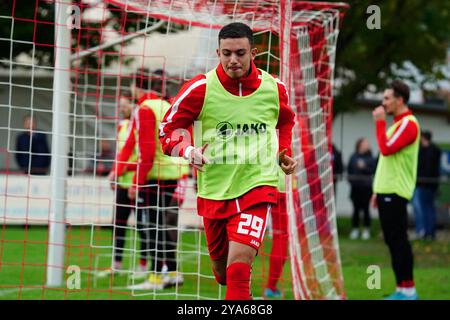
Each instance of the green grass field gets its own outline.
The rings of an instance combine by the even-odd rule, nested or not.
[[[225,290],[217,285],[210,270],[210,265],[203,234],[196,231],[184,232],[181,236],[181,250],[179,256],[185,280],[184,285],[178,288],[171,288],[156,292],[136,291],[132,294],[125,286],[133,283],[127,275],[118,275],[101,279],[95,277],[95,271],[109,267],[111,260],[111,231],[104,228],[75,227],[67,229],[66,250],[66,266],[73,265],[79,266],[81,271],[81,285],[79,290],[65,288],[45,288],[47,227],[31,227],[27,229],[20,227],[4,226],[0,231],[0,299],[160,299],[216,299],[224,297]],[[343,218],[338,220],[339,239],[345,290],[348,299],[381,299],[394,290],[394,280],[387,249],[379,235],[379,228],[376,220],[373,229],[374,238],[368,241],[352,241],[347,238],[351,221]],[[416,286],[421,299],[450,299],[450,237],[446,236],[439,240],[431,243],[413,242],[413,248],[415,256],[415,272]],[[257,259],[252,274],[252,292],[255,297],[261,297],[268,269],[267,253],[270,248],[270,239],[268,239]],[[371,265],[378,265],[381,271],[381,289],[368,289],[366,283],[369,276],[366,269]],[[286,299],[294,299],[289,280],[289,263],[287,263],[281,285],[284,289]],[[130,260],[125,258],[124,265],[130,265]],[[136,245],[128,241],[129,247]]]

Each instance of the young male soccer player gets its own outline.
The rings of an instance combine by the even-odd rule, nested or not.
[[[223,27],[219,33],[219,47],[216,51],[220,61],[218,66],[206,74],[198,75],[185,84],[174,100],[160,127],[160,138],[165,154],[188,159],[198,171],[198,191],[197,206],[199,215],[203,217],[206,237],[214,274],[218,283],[227,286],[226,299],[250,300],[250,278],[252,265],[264,236],[267,215],[277,200],[278,166],[287,174],[293,173],[297,162],[289,157],[294,114],[288,105],[288,99],[285,85],[262,70],[257,69],[253,61],[257,52],[253,45],[253,32],[246,24],[232,23]],[[195,147],[182,131],[194,124]]]
[[[377,142],[381,153],[377,166],[373,184],[372,206],[378,208],[384,239],[389,249],[398,289],[386,299],[393,300],[414,300],[418,299],[413,279],[413,254],[407,233],[407,203],[412,198],[416,183],[420,137],[419,123],[410,110],[407,105],[410,93],[408,85],[397,79],[385,90],[382,105],[373,110],[373,117],[376,127]],[[386,130],[386,113],[394,115],[394,123]]]

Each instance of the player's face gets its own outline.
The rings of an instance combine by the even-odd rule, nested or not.
[[[132,103],[131,102],[128,98],[122,96],[120,99],[120,110],[124,119],[128,119],[130,118],[133,107]]]
[[[141,95],[141,91],[140,90],[134,83],[134,81],[132,81],[130,87],[130,91],[132,95],[132,99],[137,100],[139,99]]]
[[[218,56],[221,64],[224,70],[229,77],[233,79],[237,79],[247,75],[249,71],[251,65],[251,61],[255,58],[257,52],[256,48],[251,48],[248,38],[235,38],[221,39],[217,51]]]
[[[26,117],[24,121],[24,129],[28,130],[32,130],[36,129],[36,125],[35,121],[32,120],[31,117]]]
[[[370,150],[370,144],[368,140],[366,139],[362,140],[362,141],[360,145],[360,152],[363,153],[368,152],[366,151]]]
[[[386,89],[384,92],[383,98],[383,102],[382,104],[387,114],[393,114],[400,104],[400,98],[395,97],[393,89]]]

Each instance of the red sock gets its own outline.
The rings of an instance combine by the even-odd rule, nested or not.
[[[233,263],[228,266],[226,274],[227,288],[225,300],[251,300],[250,291],[250,282],[251,266],[245,263],[237,262],[238,263]]]
[[[140,261],[140,266],[143,267],[147,265],[147,259],[145,258],[141,258]]]
[[[411,288],[415,286],[414,281],[412,280],[408,281],[402,281],[400,285],[400,287],[405,288]]]
[[[288,243],[288,237],[284,235],[274,235],[272,247],[270,255],[269,268],[269,275],[267,287],[272,290],[275,290],[277,286],[277,282],[278,282],[281,276],[284,264],[286,260],[287,255]]]

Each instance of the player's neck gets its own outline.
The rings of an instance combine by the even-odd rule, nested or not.
[[[409,108],[405,105],[403,105],[397,109],[393,114],[394,117],[397,117],[409,111]]]

